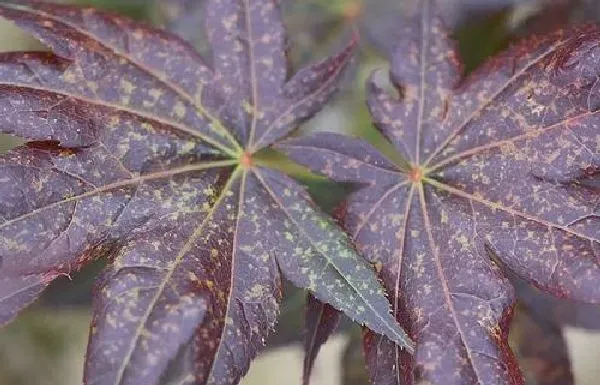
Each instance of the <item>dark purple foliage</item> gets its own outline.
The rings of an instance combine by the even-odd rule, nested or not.
[[[205,20],[214,63],[210,68],[193,48],[178,37],[95,9],[23,1],[0,4],[0,14],[34,35],[53,52],[0,53],[0,131],[25,138],[29,143],[0,157],[0,323],[9,322],[55,278],[74,272],[97,257],[110,261],[97,286],[85,372],[85,384],[158,384],[174,358],[185,352],[177,384],[236,384],[277,320],[282,275],[318,298],[410,349],[411,343],[390,314],[388,302],[371,267],[357,255],[344,233],[315,206],[303,187],[286,175],[255,163],[255,153],[282,138],[321,109],[336,90],[338,82],[352,58],[354,41],[337,54],[288,76],[285,32],[277,0],[206,0]]]
[[[514,304],[514,290],[497,260],[531,284],[557,296],[595,303],[600,302],[600,235],[598,178],[600,174],[600,29],[596,26],[573,27],[529,38],[488,61],[465,80],[455,46],[432,1],[422,1],[397,24],[402,27],[393,57],[390,76],[401,98],[389,94],[372,79],[368,85],[368,104],[375,124],[406,161],[396,164],[362,141],[326,132],[288,140],[277,146],[295,160],[337,181],[361,183],[365,186],[345,202],[343,224],[366,260],[378,266],[396,316],[417,345],[413,357],[385,338],[367,331],[363,343],[372,380],[376,385],[426,384],[523,384],[523,380],[506,338]]]

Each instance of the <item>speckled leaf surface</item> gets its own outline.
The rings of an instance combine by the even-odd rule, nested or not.
[[[524,40],[493,59],[462,81],[460,60],[432,1],[423,1],[399,23],[405,29],[392,61],[391,76],[401,97],[387,93],[371,79],[369,83],[368,104],[375,123],[406,161],[395,165],[361,141],[334,134],[316,134],[282,143],[278,146],[298,161],[336,180],[360,182],[366,186],[349,199],[345,206],[345,227],[366,258],[377,266],[398,319],[417,343],[414,358],[400,351],[386,339],[367,332],[364,341],[371,377],[375,384],[520,384],[523,380],[506,340],[514,302],[514,290],[493,255],[530,283],[554,295],[596,303],[600,301],[600,273],[598,205],[600,201],[597,185],[600,166],[600,87],[600,30],[594,26],[576,27]]]
[[[282,137],[319,111],[336,90],[338,81],[351,60],[354,42],[341,52],[288,77],[285,53],[285,33],[277,1],[211,0],[206,2],[208,35],[215,65],[209,67],[192,47],[175,36],[99,10],[24,1],[0,4],[0,13],[34,35],[51,49],[52,53],[9,53],[0,55],[0,131],[26,138],[27,144],[0,157],[0,323],[7,323],[54,279],[78,270],[86,263],[102,256],[111,260],[97,284],[85,372],[85,384],[159,384],[162,376],[173,377],[170,361],[185,354],[181,384],[234,384],[239,382],[276,321],[281,293],[281,274],[359,322],[410,348],[410,342],[392,315],[381,286],[369,265],[355,253],[350,240],[312,201],[303,187],[282,173],[256,164],[254,154]]]

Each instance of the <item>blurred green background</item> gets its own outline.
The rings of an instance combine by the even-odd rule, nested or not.
[[[290,31],[290,57],[294,70],[310,61],[318,59],[343,45],[355,30],[361,35],[361,45],[357,59],[334,102],[315,118],[299,129],[299,133],[313,130],[331,130],[364,137],[391,157],[397,157],[390,146],[372,126],[364,101],[365,80],[373,70],[380,69],[381,81],[387,82],[388,54],[394,43],[394,29],[402,9],[402,0],[283,0],[286,23]],[[0,385],[80,384],[90,315],[89,308],[94,277],[103,266],[100,261],[86,268],[74,277],[73,281],[63,280],[53,285],[38,303],[27,311],[12,324],[0,331]],[[596,18],[598,3],[589,1],[520,1],[515,5],[513,1],[445,0],[446,21],[453,28],[467,73],[515,39],[532,31],[542,32],[562,24]],[[569,385],[562,371],[569,370],[568,352],[562,337],[563,324],[579,325],[579,318],[568,320],[554,313],[585,313],[589,319],[600,318],[597,307],[584,308],[547,298],[521,284],[521,301],[511,333],[511,342],[519,355],[530,384],[549,385],[549,375],[558,378],[556,384]],[[269,349],[277,348],[276,354],[266,353],[252,369],[244,384],[300,383],[302,323],[305,293],[288,284],[278,332],[272,336]],[[144,1],[140,0],[75,0],[71,2],[109,9],[170,30],[187,39],[208,58],[211,54],[204,40],[201,25],[201,0]],[[358,385],[367,383],[360,352],[360,329],[345,321],[340,328],[341,334],[325,351],[315,370],[315,376],[324,384]],[[266,154],[268,159],[306,184],[319,204],[330,212],[354,187],[335,184],[309,173],[276,154]],[[0,21],[0,51],[45,49],[38,43],[7,22]],[[0,154],[23,142],[19,139],[0,134]],[[535,332],[541,347],[538,352],[525,348],[526,342]],[[281,363],[281,373],[268,361],[272,356]],[[590,321],[583,326],[587,329],[596,328],[596,323]]]

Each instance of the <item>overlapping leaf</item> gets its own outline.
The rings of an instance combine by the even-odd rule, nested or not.
[[[319,301],[310,294],[307,298],[305,324],[306,333],[304,341],[304,348],[306,352],[303,365],[303,385],[308,385],[310,382],[310,377],[314,363],[317,357],[319,351],[322,346],[327,340],[330,335],[335,331],[340,321],[339,313],[329,305]]]
[[[375,123],[411,166],[396,165],[362,142],[334,134],[317,134],[283,143],[280,148],[302,163],[339,181],[361,182],[367,186],[352,196],[346,204],[345,226],[366,258],[379,266],[397,318],[417,343],[415,357],[409,357],[383,338],[367,332],[364,343],[371,375],[374,384],[517,384],[523,381],[506,339],[514,298],[513,289],[492,255],[529,282],[553,294],[582,301],[600,302],[600,225],[598,221],[600,153],[600,81],[600,30],[597,26],[577,27],[527,39],[496,57],[459,84],[461,69],[454,46],[431,1],[422,1],[411,17],[403,20],[404,32],[393,57],[391,77],[401,95],[399,100],[371,81],[368,102]]]
[[[389,311],[389,305],[370,266],[357,256],[347,238],[313,203],[302,187],[281,173],[255,164],[254,153],[285,136],[303,121],[316,113],[335,91],[337,83],[352,56],[353,43],[337,55],[302,70],[288,80],[284,47],[285,35],[277,1],[211,0],[206,3],[206,22],[214,66],[210,69],[188,44],[171,35],[119,17],[91,9],[22,1],[0,5],[0,15],[12,20],[50,47],[53,53],[13,53],[0,55],[0,130],[26,138],[30,142],[0,158],[0,323],[8,322],[55,278],[78,269],[110,246],[112,261],[98,283],[85,374],[87,384],[157,384],[170,369],[169,362],[184,351],[187,362],[179,383],[236,384],[275,323],[281,292],[280,270],[290,280],[364,324],[402,344],[411,345]]]

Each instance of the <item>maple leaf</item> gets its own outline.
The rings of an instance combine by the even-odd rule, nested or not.
[[[354,42],[338,54],[303,69],[288,79],[285,52],[285,33],[277,1],[213,0],[206,3],[206,23],[214,64],[210,69],[188,44],[172,35],[99,10],[35,2],[1,3],[0,13],[34,35],[54,52],[5,53],[0,55],[0,131],[28,139],[29,143],[0,157],[0,323],[7,323],[54,279],[80,269],[85,263],[108,253],[111,261],[97,286],[85,371],[86,384],[157,384],[172,360],[183,351],[187,362],[180,383],[236,384],[275,323],[281,292],[281,275],[362,323],[410,348],[410,342],[394,320],[382,288],[370,266],[356,254],[344,233],[316,207],[302,186],[280,172],[261,165],[256,153],[286,135],[302,122],[314,115],[335,92],[337,83],[351,59]]]
[[[344,225],[365,258],[379,267],[397,318],[417,344],[413,358],[387,341],[367,331],[363,345],[374,384],[517,384],[523,381],[506,340],[514,301],[514,290],[496,261],[500,261],[531,284],[555,295],[588,302],[600,302],[599,207],[598,179],[600,175],[599,85],[600,29],[595,26],[573,27],[523,41],[495,57],[461,82],[462,71],[456,48],[431,1],[422,1],[402,22],[404,32],[393,56],[390,75],[401,96],[396,98],[370,79],[368,103],[375,124],[406,161],[395,163],[364,142],[332,133],[320,133],[284,142],[277,146],[297,161],[337,181],[362,183],[366,186],[351,196],[345,204]]]

